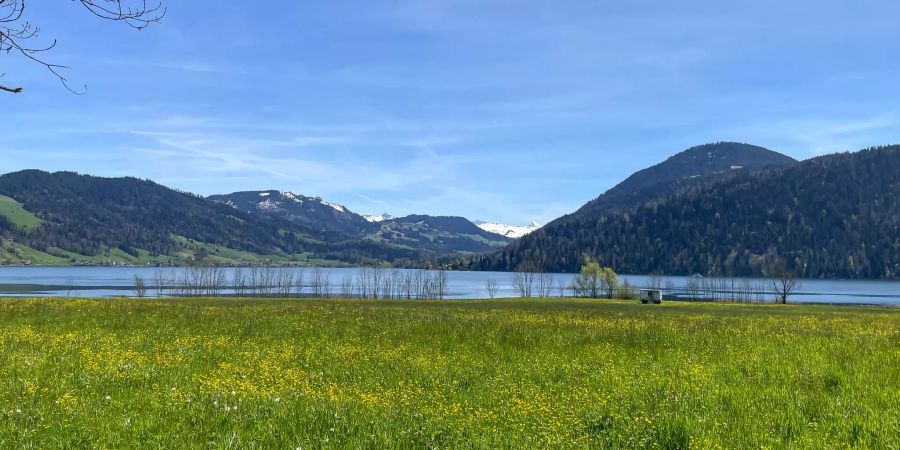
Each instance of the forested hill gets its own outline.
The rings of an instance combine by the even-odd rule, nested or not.
[[[294,243],[280,236],[277,224],[263,221],[229,207],[212,203],[193,195],[173,190],[149,181],[132,178],[102,178],[67,172],[50,173],[33,170],[0,175],[0,193],[22,203],[26,210],[35,214],[42,220],[42,226],[28,233],[22,233],[19,239],[42,251],[55,247],[85,255],[93,255],[105,248],[119,248],[131,253],[135,249],[143,249],[155,254],[166,254],[175,251],[179,245],[170,237],[179,236],[203,242],[259,253],[271,253],[281,250],[292,251]],[[7,223],[6,232],[17,231]]]
[[[658,164],[636,172],[597,198],[584,205],[576,214],[597,214],[616,209],[632,207],[670,194],[688,185],[700,182],[706,182],[709,178],[728,175],[736,171],[751,171],[773,167],[783,167],[796,164],[798,161],[780,153],[759,146],[734,142],[719,142],[692,147],[673,156]]]
[[[19,213],[29,215],[36,226],[24,227],[12,216],[0,214],[0,237],[16,243],[9,247],[24,246],[47,255],[41,257],[48,263],[62,263],[51,257],[93,261],[106,261],[95,257],[117,249],[126,262],[143,263],[161,260],[184,262],[185,258],[201,258],[216,251],[213,261],[228,262],[258,257],[291,260],[305,258],[356,263],[401,259],[414,260],[423,258],[415,250],[389,247],[316,227],[308,227],[276,217],[263,217],[148,181],[134,178],[102,178],[68,172],[49,173],[35,170],[0,175],[0,194],[22,205]]]
[[[473,267],[480,269],[512,269],[524,261],[530,261],[549,271],[577,271],[583,252],[623,273],[707,274],[745,276],[763,275],[781,258],[802,277],[877,278],[897,278],[900,274],[900,145],[813,158],[794,165],[760,171],[739,171],[714,183],[692,185],[669,197],[588,220],[572,220],[539,230],[515,242],[501,252],[472,260]]]
[[[150,181],[133,178],[103,178],[69,172],[51,173],[35,170],[0,175],[0,264],[19,263],[32,259],[41,264],[94,263],[118,262],[140,264],[192,262],[206,258],[209,263],[234,264],[249,261],[269,261],[326,264],[375,264],[387,262],[403,266],[421,265],[445,255],[489,251],[506,245],[510,239],[483,231],[464,218],[416,216],[373,223],[339,205],[317,198],[276,191],[245,192],[207,198],[174,190]]]

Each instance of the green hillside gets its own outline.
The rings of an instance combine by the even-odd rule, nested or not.
[[[6,196],[0,195],[0,216],[4,216],[10,222],[14,225],[29,231],[38,228],[42,222],[39,218],[23,208],[22,204],[11,198]]]

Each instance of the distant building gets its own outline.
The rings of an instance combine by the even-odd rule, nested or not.
[[[660,304],[662,301],[662,291],[658,289],[640,289],[640,299],[641,303],[645,304],[649,303]]]

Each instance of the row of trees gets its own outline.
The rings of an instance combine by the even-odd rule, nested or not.
[[[271,267],[233,268],[229,276],[227,269],[215,266],[194,266],[183,269],[157,270],[150,281],[139,275],[135,275],[134,291],[137,298],[154,294],[158,297],[179,296],[218,296],[222,295],[264,297],[308,297],[325,298],[330,297],[384,299],[444,299],[448,293],[448,275],[445,269],[425,270],[407,270],[372,267],[364,267],[337,280],[333,279],[327,270],[317,267],[310,269],[290,269]]]
[[[271,267],[256,267],[227,269],[215,266],[194,266],[183,269],[157,270],[149,280],[135,274],[134,291],[137,297],[196,296],[306,297],[325,298],[330,297],[384,299],[445,299],[448,293],[448,273],[445,269],[427,270],[410,270],[364,267],[335,280],[325,268],[291,269]],[[626,280],[621,281],[612,268],[602,267],[595,261],[589,259],[571,284],[555,278],[553,274],[538,272],[530,265],[522,265],[511,277],[511,288],[517,297],[565,297],[637,299],[637,288]],[[774,293],[776,302],[784,304],[800,284],[785,270],[780,277],[765,281],[752,281],[744,279],[689,277],[679,290],[672,281],[657,273],[647,277],[646,288],[662,290],[667,295],[694,300],[739,302],[743,303],[766,302]],[[495,279],[487,279],[484,288],[489,298],[496,298],[500,290],[500,283]]]
[[[791,272],[782,266],[773,279],[753,281],[745,279],[723,278],[689,277],[679,291],[671,279],[658,272],[649,275],[646,284],[646,288],[659,290],[670,296],[676,296],[691,300],[712,301],[723,301],[745,303],[763,303],[774,297],[775,303],[787,303],[788,299],[800,285]],[[534,297],[552,298],[555,290],[559,297],[566,297],[569,291],[572,297],[619,299],[637,299],[637,287],[625,280],[619,281],[619,277],[611,267],[604,267],[589,257],[583,256],[585,261],[573,283],[568,285],[561,279],[554,287],[554,275],[538,272],[533,264],[525,263],[520,265],[512,276],[512,288],[517,297],[527,298]],[[495,298],[498,292],[498,284],[496,279],[488,279],[485,283],[485,290],[490,298]]]

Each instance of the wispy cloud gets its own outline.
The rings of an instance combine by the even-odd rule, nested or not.
[[[108,66],[122,68],[126,67],[149,68],[198,73],[219,73],[226,69],[224,65],[197,60],[193,61],[177,60],[170,60],[166,61],[162,60],[138,59],[106,59],[99,61],[100,64]]]

